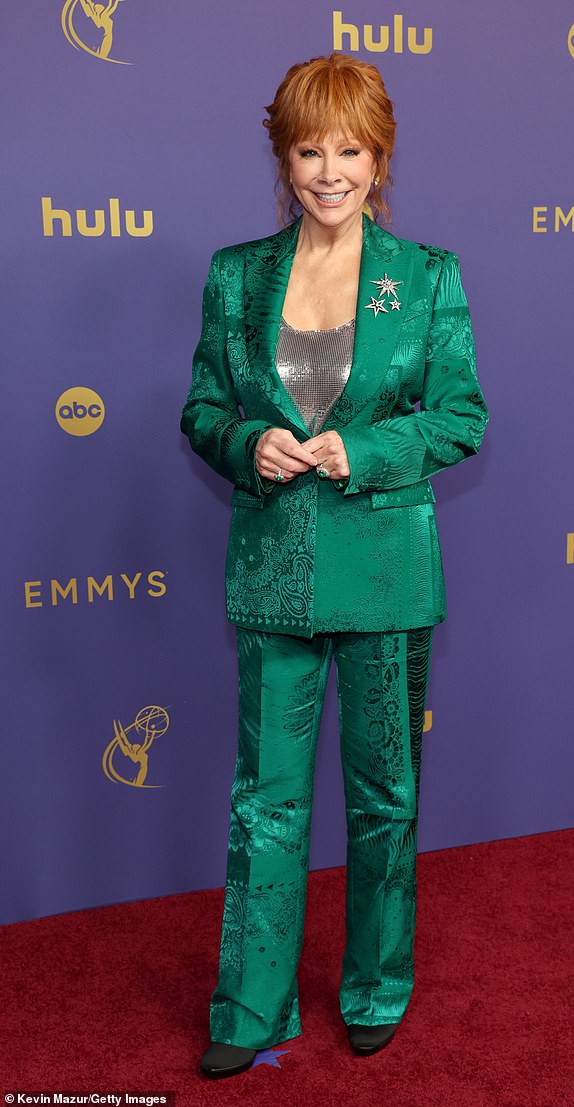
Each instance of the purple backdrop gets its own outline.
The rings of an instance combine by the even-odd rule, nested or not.
[[[122,0],[108,18],[107,39],[74,0],[7,0],[2,9],[2,342],[4,347],[3,616],[2,828],[5,853],[2,922],[224,883],[229,794],[236,746],[236,671],[234,632],[225,619],[223,579],[231,488],[192,455],[178,428],[200,322],[201,290],[213,249],[275,231],[274,166],[260,119],[288,65],[333,50],[333,7],[293,0],[288,9],[254,0],[199,5]],[[574,199],[569,149],[574,85],[573,6],[565,0],[543,10],[532,0],[462,6],[457,0],[413,0],[396,7],[355,0],[338,9],[347,28],[342,47],[379,64],[397,109],[398,138],[392,201],[394,233],[457,252],[475,326],[480,377],[492,414],[481,456],[434,479],[447,582],[448,619],[435,633],[421,797],[420,849],[427,850],[571,825],[572,614],[573,514],[571,307]],[[319,742],[311,867],[344,864],[345,826],[333,671]],[[42,196],[64,215],[43,223]],[[380,20],[391,28],[386,52],[366,47],[384,41]],[[165,711],[138,718],[148,705]]]

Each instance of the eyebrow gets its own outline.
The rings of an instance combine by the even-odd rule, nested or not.
[[[364,145],[359,139],[346,137],[334,143],[336,147],[355,145],[359,146]],[[294,145],[320,147],[323,143],[319,140],[307,138],[296,141]]]

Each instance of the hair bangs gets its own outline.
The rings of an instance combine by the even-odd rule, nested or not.
[[[295,99],[290,121],[291,145],[298,141],[322,140],[328,136],[344,139],[352,137],[366,145],[373,146],[373,130],[366,125],[365,114],[359,99],[351,86],[352,82],[346,80],[344,72],[326,70],[317,75],[310,88],[304,85],[298,90],[299,94]]]

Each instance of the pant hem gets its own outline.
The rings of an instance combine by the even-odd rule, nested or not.
[[[227,1038],[212,1038],[211,1040],[225,1044],[239,1046],[243,1048],[252,1049],[259,1051],[272,1048],[285,1042],[290,1041],[302,1036],[302,1029],[295,1034],[291,1034],[286,1038],[279,1037],[279,1040],[275,1040],[256,1045],[250,1044],[246,1044],[244,1039],[240,1042],[235,1041],[231,1041]]]

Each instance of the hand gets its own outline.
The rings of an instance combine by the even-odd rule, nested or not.
[[[290,431],[282,428],[269,428],[259,437],[256,448],[255,457],[256,468],[260,475],[268,479],[274,479],[280,467],[283,479],[281,483],[285,483],[291,480],[300,473],[308,471],[316,466],[317,462],[313,453],[304,446],[300,444]]]
[[[328,472],[329,479],[342,479],[350,476],[350,469],[346,450],[340,435],[337,431],[331,430],[319,434],[303,443],[304,447],[314,455],[315,461],[315,466],[322,465]]]

